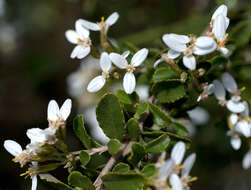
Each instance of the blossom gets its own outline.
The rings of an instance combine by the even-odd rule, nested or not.
[[[82,59],[87,56],[90,52],[91,48],[90,49],[91,43],[91,41],[89,37],[89,30],[85,29],[80,23],[81,22],[76,21],[75,26],[75,31],[73,30],[67,30],[65,33],[65,35],[68,41],[73,44],[76,44],[76,46],[73,50],[71,54],[71,58],[75,58]]]
[[[242,166],[245,170],[246,169],[250,168],[251,164],[251,150],[249,150],[245,155],[242,162]]]
[[[102,75],[100,75],[91,80],[92,81],[88,84],[87,91],[92,92],[96,92],[100,90],[105,84],[107,78],[108,80],[109,76],[109,71],[111,68],[111,61],[109,57],[108,53],[104,52],[101,55],[100,62],[100,66],[103,72],[102,71]]]
[[[123,81],[123,87],[125,91],[127,94],[131,94],[134,90],[136,85],[136,81],[135,77],[133,73],[134,70],[143,63],[146,58],[148,54],[148,50],[145,48],[143,48],[135,53],[131,60],[130,64],[128,64],[127,59],[126,61],[125,55],[121,55],[116,53],[112,53],[109,55],[111,60],[118,68],[122,69],[126,69],[127,72],[126,73],[124,76]]]
[[[214,91],[214,84],[210,84],[205,86],[204,86],[202,94],[197,98],[198,103],[200,100],[207,99],[209,94],[210,96]]]
[[[223,16],[225,20],[226,26],[228,26],[230,21],[231,20],[227,17],[227,13],[228,9],[227,6],[223,4],[224,5],[222,5],[217,8],[212,16],[210,24],[210,25],[212,28],[215,22],[216,17],[219,15],[223,15]]]
[[[216,49],[216,45],[214,40],[212,38],[205,36],[200,37],[196,39],[193,37],[189,37],[185,35],[181,35],[170,33],[172,34],[164,34],[162,38],[164,42],[170,49],[167,54],[170,58],[174,59],[178,57],[183,53],[184,54],[183,58],[183,62],[184,66],[191,70],[195,70],[196,68],[196,60],[193,54],[199,55],[203,55],[208,54],[212,52]],[[154,64],[157,65],[157,63]]]
[[[78,22],[82,24],[81,25],[90,30],[95,31],[104,31],[105,34],[107,34],[109,27],[116,23],[117,19],[118,21],[119,15],[117,12],[113,12],[115,13],[112,13],[105,21],[103,16],[101,19],[101,22],[96,23],[90,22],[86,20],[82,19],[79,19]]]

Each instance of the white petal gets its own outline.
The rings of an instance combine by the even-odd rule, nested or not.
[[[99,25],[95,23],[87,21],[87,20],[82,19],[78,19],[77,22],[78,22],[84,27],[87,29],[95,31],[99,31],[100,29]]]
[[[211,48],[205,49],[200,48],[196,46],[193,48],[193,52],[194,51],[193,53],[196,55],[206,55],[211,53],[216,50],[217,46],[216,42]]]
[[[127,51],[123,52],[122,55],[125,59],[129,56],[130,52],[128,49]]]
[[[198,37],[196,40],[195,45],[200,48],[205,49],[211,48],[215,43],[214,39],[210,37],[206,36],[200,36],[202,37]]]
[[[188,36],[184,35],[181,35],[172,33],[168,35],[170,35],[170,37],[171,37],[180,43],[181,43],[185,44],[190,42],[190,40]]]
[[[198,107],[195,108],[191,110],[187,111],[187,113],[189,116],[189,117],[194,124],[197,125],[202,125],[208,122],[209,118],[209,113],[203,108],[198,106]]]
[[[181,173],[182,178],[184,178],[188,177],[191,170],[194,164],[196,158],[196,154],[194,153],[190,155],[185,159],[185,160],[183,164],[183,167],[181,172],[182,174]]]
[[[228,49],[224,47],[220,47],[219,50],[223,55],[227,55],[229,52],[229,50]]]
[[[22,149],[21,145],[16,142],[12,140],[5,140],[4,143],[4,148],[11,154],[15,157],[19,157],[23,150]]]
[[[163,179],[163,180],[167,179],[167,178],[171,173],[175,166],[174,161],[171,159],[170,159],[166,161],[163,166],[160,167],[158,173],[158,179]]]
[[[31,190],[36,190],[37,188],[37,175],[33,175],[32,178],[32,185]]]
[[[217,8],[212,16],[212,19],[214,19],[220,14],[224,14],[222,15],[227,16],[227,10],[228,10],[226,5],[222,4],[224,5],[222,5]]]
[[[179,141],[180,142],[176,143],[171,152],[171,157],[173,161],[174,161],[176,165],[179,165],[181,163],[185,153],[185,144],[183,142]]]
[[[183,58],[183,62],[184,66],[191,70],[195,70],[196,68],[196,61],[194,56],[184,56]]]
[[[89,47],[84,46],[80,46],[80,47],[77,57],[78,59],[82,59],[87,56],[90,52],[91,48],[88,46]]]
[[[65,32],[65,36],[68,41],[74,44],[77,44],[79,36],[78,33],[77,33],[73,30],[68,30]]]
[[[126,72],[126,73],[123,79],[123,87],[124,89],[127,94],[131,94],[134,90],[136,85],[136,80],[134,74],[131,72]]]
[[[103,52],[101,55],[100,62],[100,66],[102,70],[102,71],[107,72],[110,70],[111,66],[111,61],[107,52]]]
[[[247,102],[245,100],[243,103],[245,107],[245,110],[241,113],[242,117],[245,117],[243,118],[248,117],[249,117],[249,106]]]
[[[72,106],[72,102],[71,99],[67,99],[63,104],[60,109],[60,115],[65,122],[70,114]]]
[[[248,151],[245,155],[242,162],[242,166],[244,169],[248,169],[251,165],[251,151]]]
[[[248,138],[249,137],[251,136],[251,131],[250,126],[249,126],[247,121],[239,121],[236,126],[235,130],[243,135]]]
[[[111,60],[117,67],[121,69],[125,69],[128,65],[127,61],[124,57],[119,54],[115,53],[110,53],[109,56]]]
[[[168,58],[173,59],[175,59],[180,56],[180,52],[175,51],[172,49],[171,48],[168,52]]]
[[[215,18],[215,19],[213,27],[213,30],[212,30],[214,34],[216,39],[220,41],[223,41],[225,38],[226,31],[227,27],[226,26],[225,17],[221,14],[219,15]]]
[[[48,120],[55,121],[59,120],[58,119],[59,113],[59,108],[57,102],[55,100],[51,100],[48,105],[47,112],[47,116]]]
[[[115,24],[119,17],[119,14],[116,12],[112,13],[105,21],[105,23],[109,25],[110,26],[114,24],[114,22]]]
[[[226,93],[224,87],[220,81],[219,80],[215,80],[213,81],[214,87],[214,93],[217,99],[220,100],[225,100]]]
[[[83,26],[81,23],[82,22],[76,21],[75,26],[76,31],[79,35],[81,38],[82,39],[87,39],[89,36],[89,30],[88,30],[85,28]]]
[[[187,48],[186,44],[184,43],[182,43],[176,38],[171,34],[164,34],[162,38],[164,42],[169,48],[174,50],[178,52],[184,52]]]
[[[38,128],[31,128],[33,129],[28,129],[26,133],[26,134],[31,141],[31,143],[41,143],[45,141],[46,140],[46,136],[44,135],[44,131],[42,129]]]
[[[232,137],[230,143],[231,141],[231,146],[232,146],[234,150],[239,150],[239,149],[241,145],[241,140],[238,136],[234,136]]]
[[[238,119],[238,115],[236,114],[231,114],[229,118],[232,125],[235,125],[237,123]]]
[[[90,81],[90,82],[87,87],[87,91],[92,93],[95,92],[99,91],[104,85],[105,83],[105,78],[102,76],[98,76],[96,77]]]
[[[169,180],[170,184],[172,188],[172,190],[183,190],[183,186],[181,181],[178,175],[176,174],[172,174]]]
[[[214,84],[210,84],[204,87],[204,93],[205,91],[208,95],[212,95],[210,94],[214,93]]]
[[[131,65],[133,65],[135,67],[139,66],[146,58],[148,54],[148,49],[144,48],[136,52],[133,56],[131,61]]]
[[[165,60],[162,58],[159,59],[154,62],[154,67],[157,67],[159,64],[160,63]]]
[[[240,113],[244,111],[245,109],[245,105],[241,102],[236,102],[232,100],[230,100],[227,102],[227,106],[228,110],[234,113]]]

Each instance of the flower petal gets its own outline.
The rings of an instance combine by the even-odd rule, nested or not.
[[[173,59],[175,59],[180,56],[180,52],[175,51],[172,49],[171,48],[168,52],[168,58]]]
[[[48,120],[53,121],[57,121],[58,119],[59,112],[59,108],[57,102],[55,100],[51,100],[48,105],[47,112],[47,116]]]
[[[131,61],[131,65],[133,65],[135,67],[139,66],[146,58],[148,54],[148,49],[144,48],[136,52],[133,56]]]
[[[214,34],[216,39],[220,41],[221,42],[225,39],[226,29],[227,29],[226,25],[225,18],[221,13],[220,15],[218,15],[215,19],[212,31]]]
[[[224,5],[222,5],[217,8],[212,16],[212,19],[214,19],[220,14],[222,14],[226,17],[227,16],[227,12],[228,10],[227,6],[223,4]]]
[[[219,80],[215,80],[213,81],[214,87],[214,91],[215,97],[219,100],[225,100],[226,93],[224,87],[220,81]]]
[[[117,67],[121,69],[125,69],[128,65],[128,63],[126,59],[122,56],[120,54],[114,53],[110,53],[109,56],[111,60]]]
[[[129,56],[130,52],[128,49],[126,52],[125,50],[122,54],[122,55],[125,59]]]
[[[241,113],[242,117],[247,118],[245,117],[249,117],[249,106],[247,102],[248,101],[244,101],[243,103],[245,107],[245,110]]]
[[[70,43],[77,44],[79,36],[78,33],[73,30],[68,30],[65,32],[65,36],[66,38]]]
[[[188,36],[185,35],[181,35],[172,33],[168,35],[172,36],[171,37],[180,43],[181,43],[185,44],[190,42],[190,40]]]
[[[228,110],[234,113],[240,113],[244,111],[245,109],[245,104],[244,106],[243,102],[238,102],[231,100],[228,101],[226,107],[227,105]]]
[[[65,122],[70,114],[72,106],[72,102],[71,99],[66,99],[62,106],[61,105],[60,111],[60,115]]]
[[[12,140],[5,140],[4,143],[4,148],[11,154],[15,157],[19,157],[23,150],[22,149],[21,145],[16,142]]]
[[[177,174],[172,174],[170,177],[169,181],[172,188],[172,190],[183,190],[183,186],[181,180]]]
[[[238,119],[238,115],[236,114],[231,114],[229,118],[230,121],[232,125],[235,125],[237,123]]]
[[[100,30],[100,26],[98,24],[91,22],[88,21],[83,19],[78,19],[77,22],[78,22],[84,27],[87,29],[94,31],[99,31]]]
[[[73,49],[73,50],[71,54],[71,58],[75,58],[77,57],[78,59],[82,59],[87,56],[90,52],[90,47],[88,47],[79,45],[77,46]]]
[[[31,128],[33,129],[28,129],[26,133],[27,137],[31,140],[31,143],[41,143],[45,141],[46,140],[46,136],[44,135],[44,131],[42,129],[38,128]]]
[[[105,21],[106,24],[110,26],[114,24],[115,24],[119,17],[119,14],[116,12],[115,12],[111,14]]]
[[[171,152],[171,159],[176,163],[174,164],[179,165],[181,163],[185,153],[185,144],[183,142],[179,141],[180,142],[176,143]]]
[[[180,42],[180,41],[179,37],[178,40],[176,34],[174,37],[174,34],[166,34],[164,35],[163,35],[162,39],[167,46],[171,49],[178,52],[184,52],[187,48],[186,44],[184,43],[186,42]]]
[[[245,155],[242,162],[242,166],[244,169],[248,169],[251,165],[251,151],[248,151]]]
[[[198,37],[195,42],[195,45],[200,48],[205,49],[211,48],[215,43],[214,39],[210,37],[206,36],[200,36],[202,37]]]
[[[32,185],[31,190],[36,190],[37,188],[37,175],[32,175],[31,180],[32,178]]]
[[[160,167],[158,171],[158,179],[163,179],[163,180],[167,179],[167,178],[171,173],[175,166],[175,164],[173,160],[171,159],[170,159],[166,161],[163,166]]]
[[[110,70],[111,66],[111,64],[112,64],[109,56],[107,52],[103,52],[101,55],[100,62],[100,66],[102,70],[102,71],[107,72]]]
[[[90,34],[89,30],[88,30],[85,28],[83,26],[81,23],[82,22],[76,21],[75,26],[76,31],[79,35],[81,38],[82,39],[87,39],[89,36],[89,32]]]
[[[209,118],[209,113],[203,108],[198,106],[193,109],[188,111],[187,110],[187,114],[189,115],[189,117],[194,124],[197,125],[202,125],[208,122]]]
[[[196,61],[194,56],[184,56],[183,58],[183,62],[184,66],[188,68],[190,70],[195,70],[196,68]]]
[[[127,94],[131,94],[134,90],[136,85],[136,80],[134,74],[131,72],[126,72],[126,73],[123,79],[123,87],[124,89]]]
[[[234,137],[231,137],[231,141],[229,142],[231,142],[231,146],[232,146],[234,150],[239,150],[241,145],[241,141],[240,137],[236,136],[232,136]]]
[[[225,72],[226,73],[223,73],[222,77],[222,81],[224,86],[228,92],[232,93],[236,93],[238,89],[236,82],[234,79],[229,73]]]
[[[228,56],[229,50],[228,49],[224,47],[220,47],[219,50],[222,54],[226,56],[227,54]]]
[[[190,155],[185,159],[185,160],[183,164],[183,167],[181,173],[182,178],[184,178],[188,177],[191,170],[194,164],[196,158],[196,154],[194,153]]]
[[[98,76],[96,77],[90,81],[90,82],[87,87],[87,91],[92,93],[95,92],[99,91],[104,85],[105,83],[105,78],[102,76]]]
[[[164,59],[162,58],[159,59],[154,62],[154,67],[157,67],[159,64],[160,63],[164,61]]]
[[[251,136],[251,131],[250,126],[249,126],[247,121],[239,121],[236,126],[235,130],[243,135],[248,138],[249,137]]]

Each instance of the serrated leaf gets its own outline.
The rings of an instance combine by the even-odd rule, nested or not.
[[[140,130],[138,121],[134,118],[131,118],[127,123],[126,127],[127,126],[128,133],[128,137],[132,139],[138,139],[140,134]]]
[[[117,164],[116,164],[113,169],[113,172],[128,172],[130,170],[130,166],[127,164],[121,162]]]
[[[56,189],[61,190],[74,190],[71,187],[64,183],[59,180],[53,176],[49,174],[39,174],[40,179],[43,180],[48,183]]]
[[[173,122],[171,125],[171,127],[174,131],[176,133],[179,135],[184,136],[188,136],[188,129],[183,125],[177,122]]]
[[[144,167],[141,171],[142,174],[146,177],[150,177],[154,175],[156,171],[155,165],[153,164],[148,164],[145,166]]]
[[[154,72],[153,79],[152,78],[153,83],[155,83],[160,82],[164,80],[177,79],[179,80],[180,78],[180,76],[171,69],[169,68],[171,67],[163,67],[156,69],[156,71]]]
[[[131,94],[127,94],[124,90],[119,89],[116,93],[117,98],[118,96],[119,101],[125,104],[133,104],[139,101],[139,97],[137,93],[135,91]]]
[[[171,122],[171,120],[169,116],[158,106],[154,104],[150,104],[149,107],[151,115],[152,113],[153,119],[154,124],[155,124],[161,127],[168,127],[168,126]]]
[[[136,142],[132,144],[131,149],[131,154],[129,158],[128,157],[128,161],[132,164],[136,165],[145,155],[146,154],[145,149],[142,145]]]
[[[102,177],[105,187],[105,190],[140,190],[143,188],[144,182],[144,178],[142,175],[135,173],[131,172],[125,173],[114,172],[110,172]]]
[[[94,189],[94,187],[91,180],[87,177],[83,175],[79,172],[77,171],[73,171],[73,173],[72,171],[68,177],[68,183],[73,186],[76,187],[82,188],[84,190],[90,190]]]
[[[137,119],[139,119],[140,118],[142,114],[147,113],[149,111],[149,107],[148,103],[144,102],[143,102],[139,104],[138,104],[135,115],[133,116]]]
[[[79,155],[81,164],[84,166],[86,166],[90,160],[91,159],[89,154],[87,153],[89,152],[87,152],[83,150],[82,150]]]
[[[145,147],[146,151],[149,153],[159,153],[163,152],[167,148],[170,141],[170,139],[168,135],[166,134],[164,134],[146,144]]]
[[[115,155],[119,150],[122,144],[116,139],[112,139],[108,142],[107,147],[108,145],[108,151],[111,155]]]
[[[123,113],[118,99],[115,95],[111,94],[107,94],[102,97],[102,98],[98,104],[96,110],[97,115],[97,119],[101,128],[102,128],[105,134],[110,138],[112,138],[122,140],[124,137],[126,131],[125,128],[125,121]]]

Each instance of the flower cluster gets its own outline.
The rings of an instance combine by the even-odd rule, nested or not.
[[[48,107],[48,118],[49,124],[48,128],[44,129],[36,128],[28,129],[26,134],[30,141],[30,142],[23,151],[21,145],[16,142],[12,140],[4,140],[4,147],[9,153],[15,157],[13,160],[15,162],[20,163],[21,167],[29,163],[31,164],[28,169],[25,173],[20,175],[27,175],[31,176],[32,180],[32,190],[35,190],[37,185],[37,175],[40,171],[39,166],[39,162],[43,162],[50,159],[49,152],[52,148],[54,150],[59,148],[63,145],[58,145],[58,143],[62,137],[58,134],[62,129],[63,131],[68,117],[71,111],[72,104],[70,99],[67,99],[64,103],[60,109],[59,109],[58,105],[55,100],[50,100]],[[46,157],[42,157],[43,153],[45,153],[48,155]],[[53,150],[54,154],[54,158],[58,157]]]

